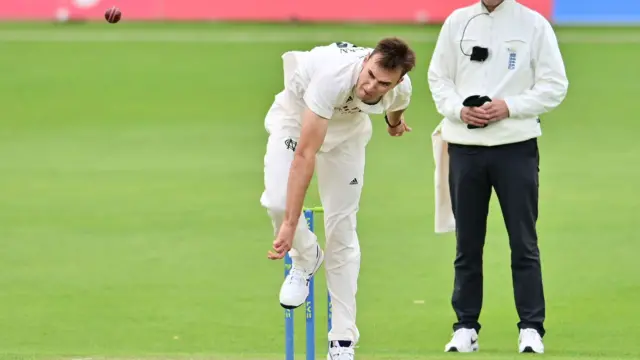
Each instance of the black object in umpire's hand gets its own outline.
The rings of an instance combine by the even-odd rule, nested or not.
[[[472,95],[467,98],[463,101],[463,106],[468,107],[479,107],[486,103],[487,102],[491,102],[491,98],[487,97],[489,96]],[[469,124],[467,124],[467,128],[470,129],[481,128],[481,127]]]

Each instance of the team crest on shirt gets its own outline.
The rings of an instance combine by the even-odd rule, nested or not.
[[[509,48],[508,50],[509,54],[508,67],[509,70],[514,70],[516,66],[516,54],[515,49]]]
[[[353,97],[349,96],[347,100],[343,106],[335,107],[334,110],[339,113],[345,115],[350,114],[354,114],[362,112],[362,110],[358,108],[359,107],[353,105]]]

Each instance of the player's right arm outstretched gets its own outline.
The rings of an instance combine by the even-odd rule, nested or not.
[[[305,93],[304,99],[306,106],[302,115],[302,124],[300,136],[291,165],[287,187],[287,196],[284,220],[273,245],[274,252],[269,253],[269,259],[282,259],[292,246],[295,231],[302,209],[307,190],[311,181],[315,167],[316,155],[323,143],[327,132],[329,120],[331,119],[337,99],[343,95],[340,87],[335,85],[331,76],[318,74],[311,82]]]
[[[270,253],[269,258],[274,259],[281,259],[292,248],[294,235],[308,187],[311,181],[315,167],[316,154],[319,150],[324,140],[328,126],[328,119],[322,117],[315,113],[307,107],[304,111],[300,138],[296,147],[294,156],[290,170],[287,187],[287,196],[284,221],[273,244],[274,253]]]

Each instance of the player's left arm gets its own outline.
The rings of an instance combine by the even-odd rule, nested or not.
[[[396,95],[386,113],[390,126],[394,126],[400,123],[403,117],[403,115],[410,103],[412,94],[412,86],[411,81],[408,74],[405,74],[402,80],[396,87]]]
[[[550,111],[558,106],[566,96],[568,88],[568,81],[563,60],[555,33],[549,22],[540,16],[532,47],[532,64],[534,69],[535,83],[532,88],[519,95],[504,98],[509,111],[509,117],[514,118],[530,118]]]

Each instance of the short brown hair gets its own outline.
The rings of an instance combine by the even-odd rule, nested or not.
[[[388,37],[390,38],[385,38],[378,42],[371,55],[380,54],[377,63],[382,67],[388,70],[394,70],[398,68],[402,68],[402,76],[403,76],[414,68],[416,63],[416,57],[415,53],[406,42],[396,37]]]

